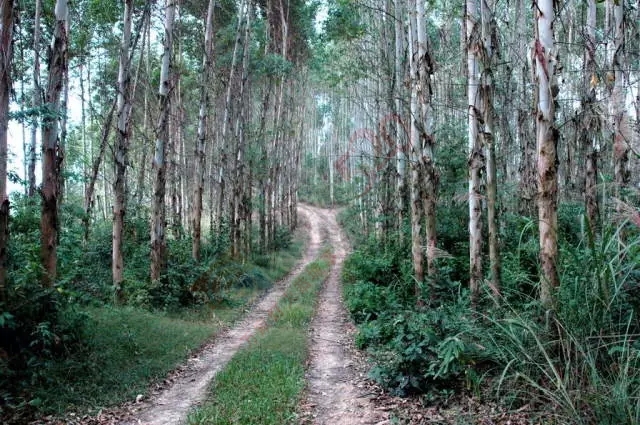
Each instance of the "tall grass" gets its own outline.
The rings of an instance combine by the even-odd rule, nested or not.
[[[486,325],[482,339],[501,368],[496,384],[499,396],[521,403],[525,401],[546,411],[545,418],[553,417],[561,424],[640,424],[640,322],[638,316],[640,273],[640,234],[624,224],[604,231],[601,239],[588,238],[579,246],[565,249],[563,253],[562,282],[557,294],[555,311],[543,311],[532,299],[528,308],[503,301],[501,308],[482,317]]]

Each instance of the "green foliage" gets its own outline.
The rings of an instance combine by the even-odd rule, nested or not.
[[[0,304],[0,390],[0,417],[16,410],[28,411],[41,404],[42,400],[32,389],[47,386],[56,379],[49,374],[51,367],[75,352],[83,350],[86,327],[86,315],[78,311],[60,288],[42,288],[37,280],[10,287],[7,302]]]
[[[358,325],[356,344],[359,348],[367,348],[375,363],[370,375],[395,394],[428,393],[433,397],[440,397],[449,393],[448,389],[466,388],[477,383],[474,365],[487,363],[486,357],[464,333],[470,325],[472,316],[464,297],[461,302],[430,309],[417,308],[414,290],[415,283],[404,265],[406,253],[406,248],[389,244],[380,252],[375,240],[371,240],[353,252],[345,262],[343,276],[346,307]]]
[[[332,40],[351,40],[359,38],[365,34],[365,27],[361,20],[361,13],[356,2],[349,0],[337,0],[330,3],[327,19],[324,23],[324,32],[327,39]]]
[[[55,412],[120,402],[144,390],[151,380],[165,373],[220,326],[236,319],[244,306],[270,285],[289,271],[301,253],[301,243],[281,228],[276,241],[287,251],[272,252],[260,267],[250,262],[240,263],[228,255],[228,237],[215,235],[202,243],[202,261],[198,264],[191,259],[191,238],[168,239],[168,272],[158,285],[149,282],[149,224],[147,212],[142,208],[127,216],[124,230],[123,253],[125,258],[124,293],[128,308],[113,308],[113,289],[111,281],[111,223],[98,220],[91,225],[90,239],[85,242],[83,229],[85,216],[78,199],[68,196],[59,211],[58,278],[53,288],[42,288],[40,257],[40,206],[38,200],[14,194],[10,227],[8,300],[0,305],[0,418],[24,423],[32,412]],[[193,315],[209,324],[193,323]]]
[[[122,402],[146,391],[149,381],[162,377],[179,362],[184,360],[190,351],[198,347],[203,341],[222,328],[224,323],[217,321],[198,322],[167,317],[160,313],[155,313],[133,308],[94,307],[82,309],[82,314],[87,325],[83,342],[83,349],[70,352],[62,359],[42,365],[40,372],[47,379],[37,383],[32,382],[33,397],[40,400],[40,409],[44,412],[61,413],[69,409],[89,408]]]
[[[292,72],[293,68],[293,64],[278,54],[267,54],[253,64],[256,73],[263,76],[280,78],[281,77],[286,76]]]
[[[400,300],[394,289],[386,286],[377,285],[368,281],[361,281],[345,287],[345,303],[348,310],[356,323],[365,323],[369,321],[377,319],[381,314],[389,310],[397,310],[400,306]]]

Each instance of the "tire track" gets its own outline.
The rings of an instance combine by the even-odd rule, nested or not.
[[[336,221],[336,211],[303,206],[301,211],[308,211],[310,215],[318,217],[328,231],[330,243],[334,251],[334,263],[329,277],[321,293],[315,318],[311,324],[310,363],[307,374],[307,385],[302,423],[322,425],[348,425],[385,424],[389,422],[387,413],[376,410],[366,389],[358,382],[363,380],[358,374],[355,360],[351,357],[353,328],[342,302],[341,272],[343,263],[349,249],[348,241]]]

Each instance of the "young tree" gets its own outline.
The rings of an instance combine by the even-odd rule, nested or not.
[[[160,112],[156,133],[155,153],[153,161],[154,179],[153,202],[151,224],[151,261],[150,272],[151,280],[155,282],[160,280],[165,271],[166,265],[166,242],[165,238],[166,216],[165,202],[166,180],[166,161],[165,157],[167,141],[169,137],[169,122],[171,107],[171,95],[170,97],[172,63],[171,58],[173,46],[173,29],[175,13],[175,0],[165,0],[165,12],[163,52],[158,97]]]
[[[33,55],[34,53],[32,76],[32,107],[36,110],[42,105],[42,90],[40,84],[40,57],[41,31],[40,24],[41,20],[42,0],[35,0],[34,28],[33,33]],[[27,194],[30,198],[35,195],[36,187],[35,166],[36,168],[36,152],[37,140],[38,120],[34,118],[31,127],[30,140],[27,153],[27,176],[28,181]]]
[[[601,121],[599,113],[596,111],[597,99],[596,89],[598,82],[596,56],[596,40],[597,8],[596,0],[587,0],[587,15],[585,29],[585,46],[583,68],[583,94],[581,102],[582,111],[582,120],[580,130],[580,147],[586,151],[585,159],[584,192],[585,208],[589,227],[593,236],[598,228],[599,215],[599,209],[597,189],[598,157],[597,136],[601,130]]]
[[[532,52],[535,69],[534,82],[537,88],[537,98],[536,129],[538,162],[537,167],[540,260],[541,265],[540,282],[540,299],[546,305],[553,305],[553,291],[559,284],[557,268],[558,251],[557,240],[557,212],[558,190],[557,163],[557,145],[559,133],[555,123],[555,104],[559,89],[556,75],[558,67],[558,54],[554,31],[555,13],[553,0],[537,0],[534,4],[536,11],[536,35]]]
[[[7,170],[8,150],[7,139],[10,95],[12,82],[11,75],[11,67],[13,51],[13,37],[15,0],[3,0],[0,4],[0,120],[0,302],[6,301],[7,259],[7,249],[9,234],[9,200],[7,194]]]
[[[42,279],[43,286],[52,286],[56,278],[57,268],[58,207],[59,184],[60,170],[62,159],[59,142],[58,131],[58,125],[60,117],[60,97],[68,67],[68,36],[67,32],[68,8],[67,0],[57,0],[55,6],[55,17],[53,31],[53,37],[49,53],[48,66],[48,80],[46,98],[47,112],[42,121],[42,145],[43,149],[42,168],[43,180],[41,192],[42,200],[41,229],[41,256],[44,273]]]

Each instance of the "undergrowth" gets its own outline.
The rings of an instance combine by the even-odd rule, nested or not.
[[[230,258],[228,240],[222,236],[203,241],[201,262],[197,264],[191,259],[191,238],[169,239],[169,262],[166,274],[158,286],[149,283],[148,220],[141,215],[131,215],[125,223],[124,255],[126,259],[124,290],[126,306],[114,308],[110,269],[111,225],[105,222],[94,223],[89,241],[84,241],[82,229],[83,212],[71,202],[63,205],[60,212],[61,228],[59,244],[58,279],[52,288],[43,288],[40,283],[41,272],[39,253],[39,205],[23,197],[14,201],[11,223],[7,299],[0,303],[0,422],[24,423],[34,415],[49,413],[60,414],[67,410],[85,410],[122,402],[144,391],[151,381],[165,374],[223,325],[233,322],[256,296],[289,271],[301,255],[302,243],[299,239],[293,240],[280,229],[280,250],[265,256],[252,255],[248,262]]]
[[[467,249],[466,241],[450,236],[459,233],[452,228],[439,244],[449,255],[439,261],[440,275],[433,281],[418,283],[412,279],[408,245],[360,239],[357,248],[345,263],[343,276],[346,305],[358,327],[355,344],[369,353],[374,363],[370,375],[393,393],[401,395],[419,394],[425,403],[445,403],[456,395],[465,394],[499,402],[508,407],[526,409],[545,423],[570,424],[640,424],[640,323],[638,316],[640,293],[640,231],[627,223],[605,226],[598,237],[589,234],[580,218],[581,209],[568,206],[560,211],[560,264],[561,286],[556,290],[554,309],[547,309],[538,302],[536,224],[531,220],[516,216],[505,216],[507,233],[503,234],[504,271],[500,298],[488,290],[472,309],[466,284],[459,276],[468,276],[467,265],[457,257]],[[416,284],[422,284],[431,296],[427,305],[417,304],[414,293]],[[454,209],[442,223],[457,228]],[[408,234],[390,240],[411,240]]]
[[[269,317],[267,327],[250,340],[248,344],[234,356],[227,366],[218,374],[211,392],[212,401],[189,416],[189,424],[271,424],[278,425],[295,422],[295,412],[301,392],[304,387],[304,368],[307,357],[307,343],[308,326],[313,316],[316,300],[322,284],[327,277],[331,266],[330,252],[325,249],[321,258],[309,264],[300,275],[295,278]]]

